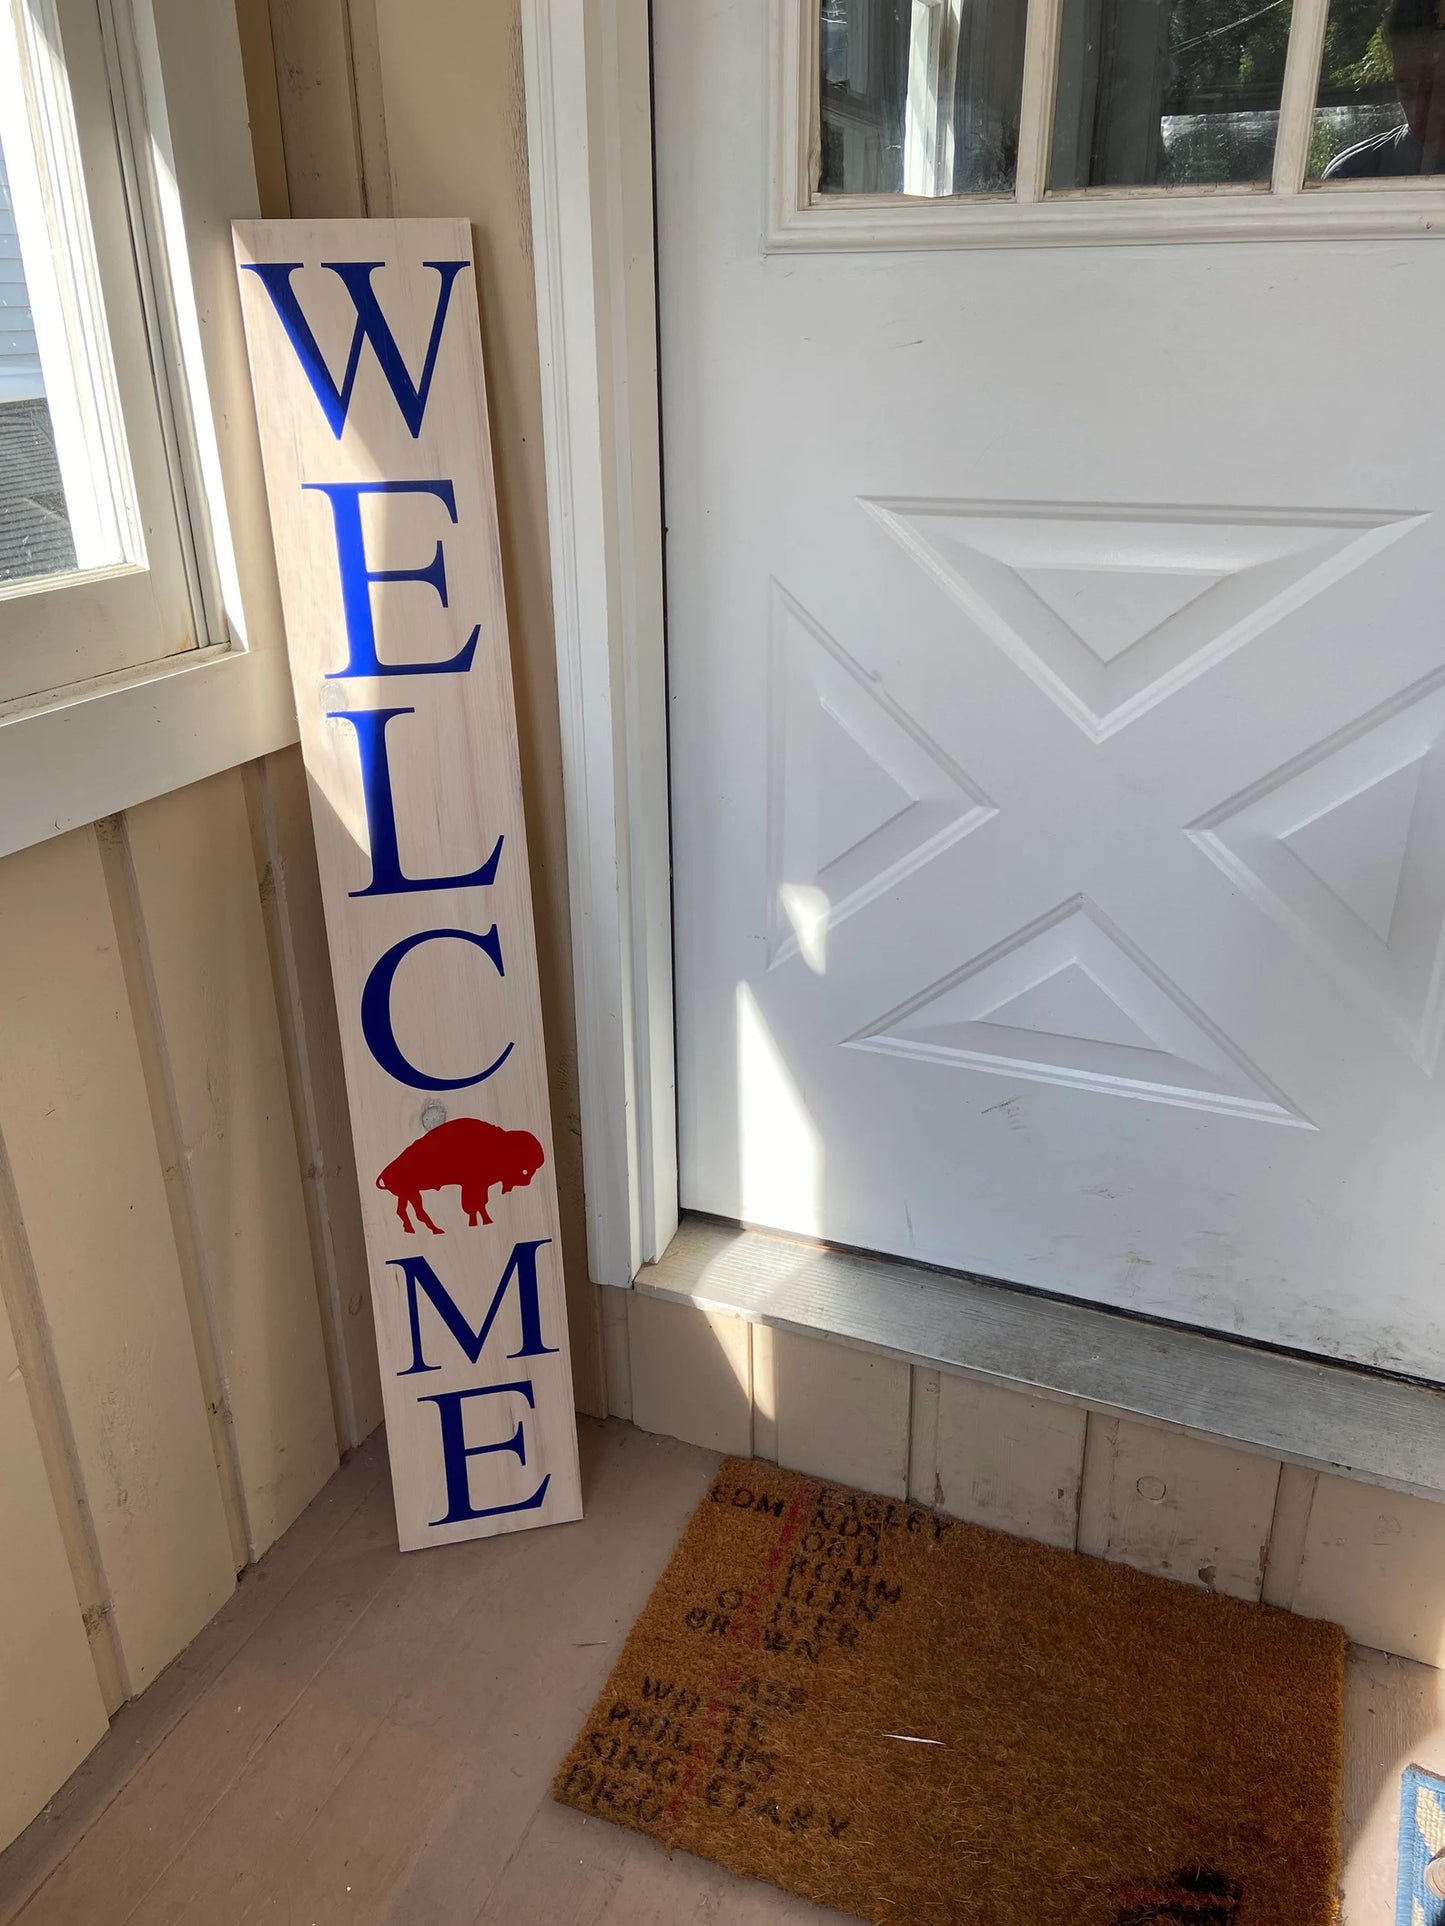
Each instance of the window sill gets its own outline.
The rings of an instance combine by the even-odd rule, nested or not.
[[[298,737],[288,663],[283,648],[244,650],[216,646],[0,710],[0,857],[291,744]]]
[[[1445,234],[1445,192],[1434,182],[1402,186],[1351,183],[1348,188],[1313,188],[1293,196],[1254,189],[1190,193],[1144,189],[1048,198],[1030,203],[1008,200],[928,200],[897,196],[837,196],[796,207],[786,195],[776,195],[765,240],[765,252],[921,251],[970,248],[1425,237]]]

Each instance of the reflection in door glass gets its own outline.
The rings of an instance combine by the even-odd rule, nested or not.
[[[1159,186],[1267,181],[1270,177],[1291,15],[1291,0],[1064,0],[1051,177],[1054,190],[1107,186]]]
[[[930,197],[1012,192],[1017,155],[1027,0],[821,0],[819,45],[821,158],[818,192],[860,194],[895,193]]]
[[[20,251],[16,218],[3,151],[0,147],[0,582],[20,577],[43,576],[75,569],[76,554],[61,476],[36,327]]]
[[[1439,0],[1331,0],[1307,169],[1309,178],[1327,180],[1445,173],[1445,37]]]

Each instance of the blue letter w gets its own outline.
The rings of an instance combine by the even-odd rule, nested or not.
[[[370,339],[382,372],[413,438],[419,437],[454,280],[467,265],[464,261],[422,263],[439,273],[440,287],[420,381],[413,382],[371,285],[371,276],[381,262],[321,263],[340,278],[353,303],[357,318],[341,383],[335,382],[290,282],[301,263],[248,264],[245,270],[256,274],[268,292],[287,335],[335,437],[340,440],[346,421],[364,342]]]

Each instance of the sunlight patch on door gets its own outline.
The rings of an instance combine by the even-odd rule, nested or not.
[[[823,1235],[824,1147],[805,1101],[783,1059],[751,988],[737,985],[738,1143],[741,1213],[745,1222],[815,1235]]]

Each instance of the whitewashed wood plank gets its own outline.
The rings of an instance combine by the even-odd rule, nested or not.
[[[1268,1459],[1182,1433],[1090,1413],[1079,1514],[1078,1550],[1131,1565],[1135,1568],[1246,1599],[1259,1599],[1280,1467]]]
[[[8,1320],[0,1297],[0,1584],[0,1807],[0,1852],[10,1843],[107,1730],[107,1718]]]
[[[233,771],[137,807],[125,818],[125,837],[165,1079],[208,1313],[235,1446],[250,1558],[259,1557],[320,1489],[337,1464],[336,1432],[273,984],[240,775]]]
[[[910,1370],[904,1362],[791,1332],[775,1331],[773,1342],[778,1463],[784,1467],[899,1499],[907,1496],[910,1398]]]
[[[177,1258],[234,1566],[239,1572],[250,1556],[241,1477],[214,1313],[203,1286],[201,1240],[184,1152],[150,962],[146,948],[123,816],[97,823],[95,831],[159,1157]]]
[[[1292,1608],[1307,1539],[1309,1520],[1318,1481],[1318,1473],[1297,1465],[1282,1464],[1280,1471],[1261,1596],[1263,1602],[1284,1609]]]
[[[822,1247],[688,1217],[663,1258],[640,1273],[637,1287],[802,1331],[819,1330],[899,1356],[1079,1399],[1092,1408],[1157,1419],[1245,1445],[1277,1458],[1345,1472],[1409,1491],[1445,1493],[1445,1394],[1341,1366],[1310,1362],[1191,1332],[1186,1332],[902,1263]]]
[[[9,1326],[19,1359],[30,1414],[79,1609],[105,1710],[110,1715],[125,1703],[128,1691],[108,1590],[76,1462],[75,1450],[55,1369],[53,1355],[9,1161],[0,1136],[0,1303],[8,1303]]]
[[[752,1454],[768,1463],[777,1463],[777,1390],[775,1364],[774,1334],[770,1327],[754,1322],[749,1328],[752,1402]]]
[[[471,234],[464,221],[238,223],[235,245],[303,750],[308,770],[368,1253],[400,1538],[404,1549],[577,1517],[580,1496],[553,1148]],[[489,1209],[456,1209],[459,1182],[477,1206],[486,1187],[497,1192]],[[356,331],[365,312],[375,335],[363,352]],[[343,378],[356,339],[355,386]]]
[[[630,1421],[633,1415],[628,1330],[628,1311],[632,1293],[609,1289],[599,1293],[604,1361],[606,1415]]]
[[[382,1422],[382,1400],[355,1163],[305,771],[299,750],[292,748],[242,771],[286,1059],[294,1128],[301,1154],[303,1185],[339,1441],[343,1449],[353,1449]]]
[[[185,1295],[171,1227],[153,1122],[95,834],[87,828],[4,860],[0,874],[0,1122],[33,1279],[35,1339],[64,1413],[68,1451],[101,1594],[92,1607],[114,1631],[126,1694],[138,1692],[192,1637],[232,1591],[235,1569]]]
[[[1332,1619],[1360,1643],[1435,1666],[1445,1666],[1445,1504],[1384,1491],[1355,1481],[1321,1475],[1314,1495],[1292,1608],[1302,1615]]]
[[[938,1466],[939,1407],[941,1372],[916,1365],[912,1370],[908,1488],[908,1496],[916,1504],[931,1507],[936,1504],[939,1486]]]
[[[283,134],[289,212],[297,216],[359,216],[365,212],[359,140],[352,82],[347,0],[270,0],[270,23],[274,50],[279,116]]]
[[[643,1431],[655,1432],[729,1454],[749,1456],[752,1449],[749,1329],[743,1320],[627,1293],[633,1421]]]
[[[239,0],[235,10],[254,162],[258,209],[265,218],[281,218],[291,213],[286,172],[283,131],[280,114],[276,54],[272,29],[273,0]]]
[[[1087,1415],[1085,1406],[1029,1395],[1010,1387],[941,1373],[937,1426],[935,1490],[930,1501],[958,1518],[1010,1534],[1072,1550],[1076,1541]]]

